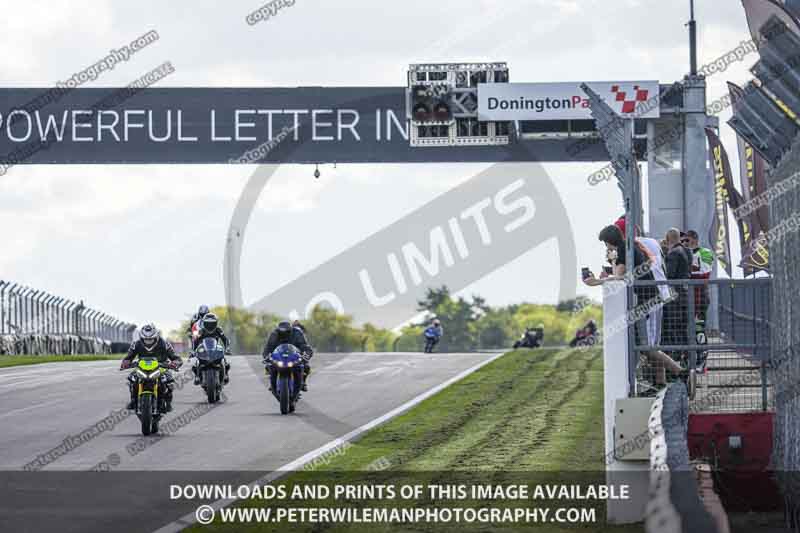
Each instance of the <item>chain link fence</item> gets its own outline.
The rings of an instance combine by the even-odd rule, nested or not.
[[[780,400],[777,406],[775,420],[774,462],[780,474],[780,482],[785,496],[791,525],[795,531],[800,531],[800,481],[797,476],[800,471],[800,399],[797,394],[800,383],[800,358],[797,353],[800,334],[798,327],[798,315],[800,311],[800,236],[796,228],[768,240],[770,263],[776,297],[772,302],[772,313],[774,324],[771,330],[774,359],[775,394]],[[770,199],[770,220],[776,224],[800,215],[800,188],[790,186],[786,191]],[[794,177],[800,170],[800,136],[794,141],[792,150],[767,177],[769,187],[773,188],[782,181]]]
[[[17,283],[0,280],[0,355],[45,354],[63,355],[74,354],[118,353],[127,349],[136,326],[86,306],[83,302],[76,302]]]
[[[693,412],[742,412],[774,410],[776,394],[772,375],[771,346],[771,280],[767,278],[741,280],[725,279],[697,279],[658,281],[636,281],[637,307],[643,311],[633,315],[636,343],[631,353],[636,365],[632,365],[631,388],[638,397],[652,395],[669,382],[681,380],[691,384],[692,398],[690,405]]]

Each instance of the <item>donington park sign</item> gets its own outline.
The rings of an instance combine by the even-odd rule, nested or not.
[[[578,83],[495,83],[478,85],[478,120],[491,121],[522,120],[570,120],[591,119],[589,100]],[[614,111],[622,116],[641,118],[658,118],[660,114],[659,83],[655,81],[641,81],[637,82],[591,82],[587,84],[591,89],[605,99]]]

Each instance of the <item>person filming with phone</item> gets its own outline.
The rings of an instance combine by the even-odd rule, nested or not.
[[[605,244],[607,258],[612,265],[611,275],[605,270],[598,279],[588,268],[584,268],[582,274],[583,282],[588,286],[599,286],[609,281],[644,280],[655,280],[653,269],[658,263],[658,258],[653,256],[648,247],[637,240],[633,251],[634,263],[632,270],[633,274],[629,274],[626,262],[626,248],[623,233],[617,225],[611,225],[604,228],[599,235],[599,240]],[[656,385],[666,385],[666,370],[675,375],[683,374],[683,368],[669,356],[660,350],[651,350],[643,352],[656,367],[655,380]],[[646,309],[660,305],[663,301],[656,286],[634,286],[635,306],[642,309]],[[638,320],[634,323],[635,341],[638,346],[646,339],[651,346],[658,343],[649,343],[651,336],[645,320]]]

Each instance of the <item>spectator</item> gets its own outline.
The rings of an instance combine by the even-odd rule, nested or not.
[[[654,279],[657,281],[663,281],[667,279],[664,270],[664,258],[666,254],[661,243],[651,238],[641,236],[640,228],[636,225],[635,230],[636,242],[644,246],[651,262],[651,267]],[[648,344],[653,345],[659,344],[661,340],[661,329],[663,310],[663,304],[654,305],[647,320]],[[658,292],[664,302],[668,301],[670,292],[668,285],[658,285]],[[625,215],[622,215],[614,224],[620,231],[624,239],[626,226]]]
[[[713,266],[714,256],[710,249],[701,247],[699,243],[699,237],[696,231],[688,230],[682,240],[682,244],[692,251],[691,279],[709,279]],[[703,332],[705,327],[706,312],[709,304],[708,291],[707,286],[696,286],[694,290],[695,306],[695,315],[697,319],[702,325]]]
[[[652,262],[652,266],[651,270],[656,281],[666,281],[666,277],[664,265],[664,256],[661,245],[657,240],[647,237],[638,237],[639,232],[637,227],[637,242],[642,244],[647,248]],[[653,345],[660,344],[661,338],[661,331],[663,316],[663,304],[659,304],[654,306],[648,318],[647,324],[648,336],[648,344]],[[658,292],[660,297],[663,302],[668,302],[670,294],[669,288],[666,284],[658,285]]]
[[[664,322],[662,342],[668,345],[688,345],[687,289],[683,286],[672,286],[673,292],[673,298],[666,305],[664,311]],[[690,278],[691,261],[691,253],[681,242],[681,234],[678,229],[672,228],[666,233],[666,239],[669,249],[666,259],[666,275],[669,280],[685,280]]]
[[[603,275],[600,280],[592,275],[583,281],[587,286],[596,286],[610,280],[626,280],[626,249],[624,237],[618,226],[612,225],[604,228],[599,235],[599,240],[604,242],[610,256],[615,258],[613,274],[609,276]],[[647,249],[644,244],[637,242],[634,251],[634,259],[633,272],[629,277],[641,280],[655,280],[652,270],[653,262]],[[658,350],[650,350],[643,353],[657,366],[655,381],[657,385],[666,384],[665,368],[675,375],[682,373],[682,367],[666,354]],[[636,297],[635,306],[640,309],[653,305],[653,302],[658,300],[658,288],[651,286],[634,286],[634,293]],[[648,337],[644,318],[634,323],[635,343],[640,346],[642,339]]]

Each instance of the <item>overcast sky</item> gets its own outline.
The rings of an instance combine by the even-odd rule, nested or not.
[[[512,81],[659,80],[665,84],[682,78],[688,70],[687,1],[655,0],[401,0],[299,0],[272,19],[250,27],[244,18],[262,2],[163,1],[4,1],[4,27],[0,35],[0,82],[5,86],[51,86],[149,30],[156,30],[161,39],[86,86],[123,86],[169,59],[176,70],[160,86],[403,86],[406,66],[411,62],[501,60],[509,63]],[[201,303],[224,304],[222,268],[225,239],[233,207],[254,167],[214,165],[133,166],[41,166],[16,166],[0,179],[1,279],[10,279],[77,300],[133,322],[152,320],[168,331]],[[322,178],[314,181],[310,167],[282,166],[253,215],[243,253],[242,282],[245,303],[253,302],[477,173],[482,165],[343,165],[322,168]],[[566,205],[577,244],[579,264],[599,269],[603,255],[597,232],[622,212],[621,196],[613,182],[590,188],[585,177],[604,164],[547,164],[546,168]],[[555,244],[551,241],[471,286],[495,305],[523,301],[555,302],[559,283]],[[701,64],[714,60],[750,37],[739,0],[697,0]],[[725,94],[728,79],[743,85],[756,58],[752,56],[709,79],[709,101]],[[735,136],[725,124],[721,136],[737,169]],[[600,294],[581,285],[578,291],[598,299]],[[727,110],[720,117],[723,124],[731,116]],[[283,253],[289,245],[299,253]]]

